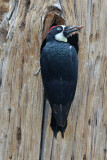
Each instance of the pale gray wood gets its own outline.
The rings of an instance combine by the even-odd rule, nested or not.
[[[15,1],[17,0],[1,0],[0,5],[0,82],[0,156],[0,160],[6,160],[10,159],[15,160],[72,160],[107,160],[107,4],[106,0],[101,1],[93,0],[92,1],[86,0],[79,0],[81,1],[73,0],[72,1],[66,0],[52,0],[48,1],[44,0],[33,0],[29,1],[23,0]],[[50,127],[51,115],[51,109],[47,100],[44,105],[44,92],[40,73],[34,77],[35,73],[40,66],[40,47],[47,34],[49,28],[54,22],[57,24],[64,24],[72,26],[75,25],[84,25],[84,28],[78,33],[79,37],[79,51],[78,55],[79,59],[79,72],[78,83],[75,98],[68,117],[68,125],[66,130],[64,140],[59,132],[56,139],[54,138],[53,133]]]

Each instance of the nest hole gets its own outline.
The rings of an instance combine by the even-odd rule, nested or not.
[[[76,49],[77,53],[78,53],[79,48],[78,43],[78,34],[76,33],[72,35],[73,36],[68,37],[68,43]]]
[[[41,48],[41,53],[42,51],[42,50],[46,43],[46,37],[45,39],[42,43]]]
[[[79,48],[78,43],[78,34],[77,33],[69,37],[68,38],[68,43],[76,49],[78,55]],[[46,43],[46,37],[42,43],[41,50],[41,52]],[[58,24],[54,24],[52,26],[56,25]]]
[[[43,30],[42,37],[43,41],[41,47],[41,52],[46,43],[46,38],[48,30],[53,26],[58,25],[64,25],[65,23],[65,22],[64,18],[60,15],[59,15],[56,13],[55,12],[53,17],[53,11],[52,11],[46,15],[44,21],[43,26]],[[79,48],[78,41],[79,41],[78,34],[78,33],[76,33],[68,37],[68,43],[76,49],[78,55]],[[53,19],[50,18],[51,16],[52,18]]]

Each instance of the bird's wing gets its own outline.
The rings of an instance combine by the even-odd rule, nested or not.
[[[74,54],[77,54],[75,49],[72,48],[70,52],[71,52],[71,59],[72,59],[69,63],[62,66],[62,69],[57,67],[59,66],[57,65],[61,65],[57,63],[57,59],[55,65],[51,64],[54,63],[53,60],[49,61],[49,57],[46,55],[50,55],[46,53],[48,52],[44,50],[41,55],[41,70],[43,83],[45,91],[46,91],[47,97],[50,103],[54,113],[55,114],[57,119],[59,119],[59,114],[62,113],[63,119],[66,119],[68,112],[70,108],[70,106],[74,98],[76,87],[77,82],[78,66],[78,62],[77,55]],[[73,51],[73,55],[72,53]]]

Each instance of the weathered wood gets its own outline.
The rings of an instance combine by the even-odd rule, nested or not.
[[[86,0],[79,1],[75,0],[70,1],[68,0],[52,0],[48,1],[36,0],[22,0],[18,1],[14,0],[2,0],[0,3],[0,58],[1,56],[0,65],[0,160],[51,160],[107,160],[107,30],[107,4],[106,0],[101,1],[93,0],[92,1]],[[85,27],[79,34],[79,51],[78,55],[79,59],[79,72],[78,83],[75,98],[70,111],[68,119],[68,125],[63,140],[59,131],[56,139],[54,138],[53,133],[50,127],[51,115],[51,109],[48,102],[44,102],[44,93],[40,74],[33,76],[41,64],[39,63],[40,57],[40,48],[50,26],[54,24],[65,24],[70,26],[83,24]]]

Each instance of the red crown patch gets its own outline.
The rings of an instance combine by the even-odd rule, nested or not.
[[[60,26],[58,25],[54,25],[56,26],[52,26],[49,30],[47,34],[51,31],[51,29],[57,26]]]

